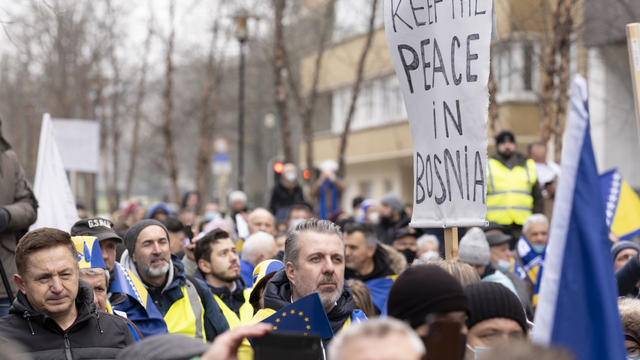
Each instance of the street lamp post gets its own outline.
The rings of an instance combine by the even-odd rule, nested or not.
[[[243,191],[244,189],[244,104],[245,62],[244,45],[248,37],[248,33],[247,24],[248,16],[245,11],[240,11],[234,18],[236,24],[235,35],[239,43],[239,77],[238,112],[238,184],[237,189]]]

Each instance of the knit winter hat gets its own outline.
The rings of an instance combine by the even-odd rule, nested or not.
[[[467,322],[467,327],[470,329],[479,322],[494,318],[506,318],[516,321],[521,327],[526,335],[528,331],[527,323],[524,309],[517,296],[503,285],[498,283],[481,281],[476,283],[470,284],[464,288],[469,300],[470,312]]]
[[[124,242],[125,246],[128,250],[129,256],[132,256],[135,249],[135,247],[139,233],[147,227],[154,225],[160,226],[165,232],[168,240],[169,240],[169,233],[167,229],[163,223],[157,220],[153,219],[145,219],[136,223],[127,230],[124,237]]]
[[[386,205],[398,211],[402,211],[403,209],[403,204],[402,200],[397,194],[391,193],[387,193],[387,194],[383,196],[381,200],[381,204]]]
[[[469,311],[467,297],[458,281],[446,271],[435,265],[417,265],[410,267],[399,276],[391,288],[388,297],[388,315],[398,319],[408,321],[412,327],[416,328],[425,323],[427,315],[433,313],[446,313],[456,311]]]
[[[479,227],[473,227],[467,231],[460,241],[459,248],[459,259],[463,262],[472,265],[487,265],[490,261],[490,248],[485,234]]]
[[[611,253],[613,257],[614,261],[619,252],[623,250],[628,249],[634,249],[640,253],[640,246],[638,246],[635,242],[631,241],[626,241],[622,240],[624,241],[619,241],[612,246],[611,249]]]
[[[507,141],[514,143],[515,143],[515,137],[513,133],[510,131],[506,130],[501,132],[497,135],[495,139],[496,145],[500,144]]]

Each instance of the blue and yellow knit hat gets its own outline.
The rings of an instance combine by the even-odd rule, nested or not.
[[[106,265],[105,265],[97,237],[91,236],[73,236],[71,238],[78,253],[78,263],[80,269],[91,268],[99,268],[106,269]]]

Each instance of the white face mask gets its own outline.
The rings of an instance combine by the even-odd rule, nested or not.
[[[284,174],[287,181],[292,182],[296,181],[297,177],[297,174],[294,172],[289,172]]]
[[[378,224],[379,222],[380,216],[378,212],[375,212],[371,213],[367,216],[367,220],[371,223],[374,224]]]
[[[466,344],[466,346],[474,355],[472,359],[470,358],[466,359],[469,360],[478,360],[481,354],[484,352],[488,351],[490,348],[486,347],[479,347],[481,346],[472,347],[468,344]]]
[[[500,259],[498,262],[497,266],[498,270],[499,270],[504,273],[509,272],[511,267],[511,263],[510,262],[506,260]]]

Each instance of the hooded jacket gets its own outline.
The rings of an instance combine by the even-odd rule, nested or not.
[[[97,311],[93,302],[93,296],[92,289],[81,280],[75,302],[77,313],[76,321],[66,330],[61,329],[53,319],[44,314],[34,310],[23,293],[19,291],[17,298],[11,306],[9,315],[0,319],[0,336],[9,338],[20,343],[33,359],[45,359],[49,360],[90,358],[97,359],[114,359],[121,349],[135,342],[125,320],[115,315]]]
[[[267,284],[264,295],[264,307],[270,309],[277,311],[291,303],[292,296],[291,285],[287,277],[284,269],[277,272]],[[337,334],[342,328],[344,324],[350,317],[355,307],[354,301],[347,285],[345,284],[341,295],[337,301],[336,305],[327,315],[334,334]]]
[[[37,211],[37,203],[31,187],[19,162],[16,154],[2,136],[0,130],[0,207],[7,211],[9,215],[9,223],[4,230],[0,229],[0,259],[9,278],[17,272],[15,261],[15,250],[18,240],[21,236],[36,219]],[[8,298],[5,288],[0,281],[0,298]],[[11,280],[10,285],[14,294],[19,290]]]
[[[218,296],[232,311],[238,314],[241,306],[246,302],[244,292],[246,288],[244,282],[241,278],[235,281],[236,288],[232,291],[225,286],[221,287],[215,287],[208,283],[206,281],[203,273],[198,269],[194,274],[194,278],[198,279],[207,284],[209,289],[213,294]]]
[[[212,341],[215,337],[228,329],[227,322],[222,313],[222,311],[214,299],[212,294],[208,291],[205,283],[192,277],[187,278],[184,271],[184,266],[175,255],[171,255],[171,264],[166,284],[163,288],[152,288],[145,284],[147,288],[148,293],[156,307],[163,316],[167,314],[173,303],[184,297],[182,290],[186,285],[187,281],[193,283],[198,293],[201,304],[204,310],[204,329],[207,341]],[[145,336],[153,335],[165,331],[166,327],[153,330],[153,324],[150,324],[144,317],[137,319],[131,316],[129,316],[133,322],[137,325]],[[141,310],[142,305],[138,304],[135,300],[129,298],[121,304],[114,305],[114,309],[126,312],[128,314],[144,314]],[[140,279],[136,267],[126,250],[121,257],[121,264],[132,272]]]
[[[391,261],[388,253],[381,245],[377,245],[373,255],[374,269],[369,274],[361,275],[357,275],[353,270],[346,268],[345,271],[345,279],[354,279],[359,280],[365,282],[373,279],[380,278],[395,274],[391,268]]]

